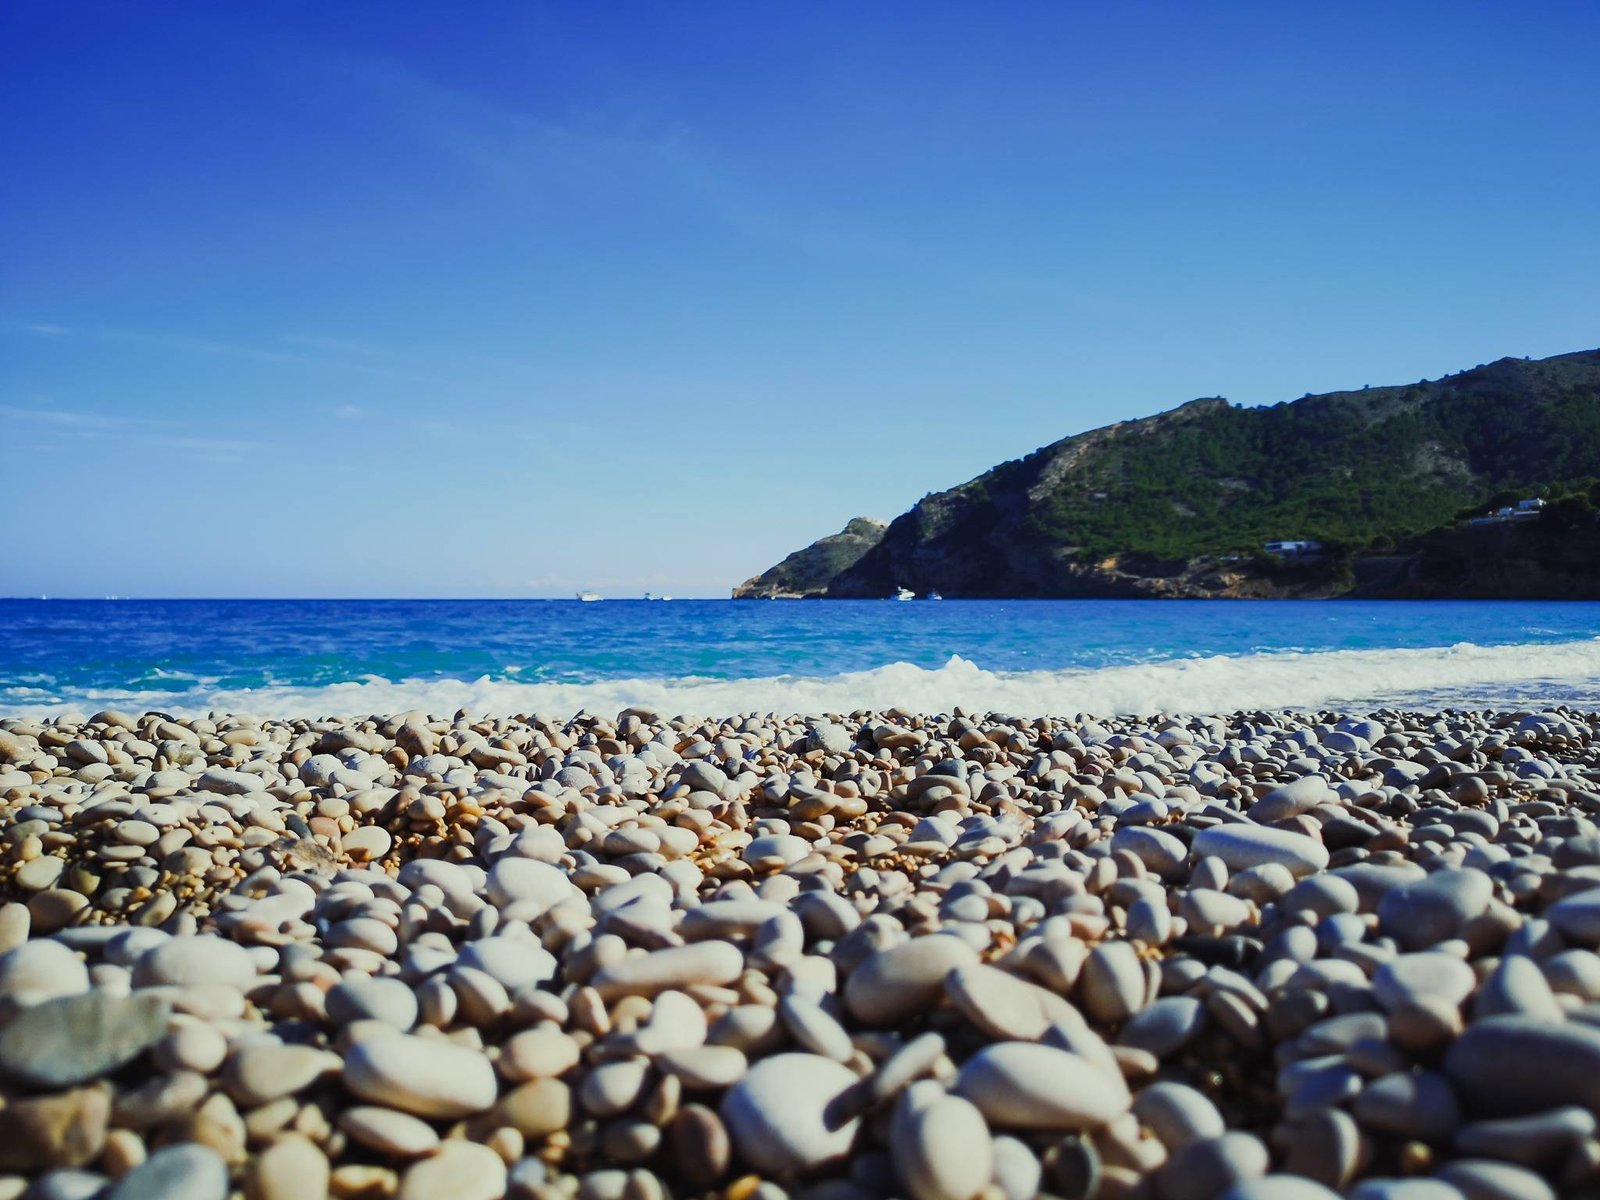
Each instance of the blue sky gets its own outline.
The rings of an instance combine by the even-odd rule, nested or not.
[[[1256,405],[1343,387],[1430,378],[1504,355],[1547,355],[1600,345],[1600,90],[1592,67],[1600,10],[1595,3],[1172,4],[730,3],[104,3],[16,0],[0,11],[0,98],[8,160],[0,184],[0,443],[8,515],[0,594],[564,596],[577,589],[725,596],[727,588],[859,513],[892,518],[920,497],[1064,435],[1208,394]]]

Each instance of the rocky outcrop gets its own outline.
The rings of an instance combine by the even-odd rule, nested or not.
[[[840,533],[828,536],[793,554],[765,572],[744,582],[733,590],[733,598],[798,598],[819,595],[843,572],[849,569],[878,544],[888,527],[883,522],[863,517],[851,519]]]

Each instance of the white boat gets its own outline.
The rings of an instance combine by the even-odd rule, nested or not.
[[[943,599],[942,595],[938,591],[935,590],[928,592],[925,598],[928,600],[939,601]]]
[[[898,601],[909,601],[915,599],[916,594],[912,591],[902,586],[897,588],[896,592],[893,598]]]
[[[668,595],[658,595],[647,591],[642,598],[647,601],[669,601],[673,598]]]
[[[582,602],[597,602],[603,599],[598,593],[590,591],[582,591],[577,593],[577,599]]]

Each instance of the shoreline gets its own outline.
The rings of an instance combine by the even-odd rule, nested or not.
[[[0,718],[0,1093],[0,1196],[12,1197],[49,1172],[97,1175],[127,1197],[455,1196],[459,1199],[698,1196],[1015,1200],[1035,1194],[1194,1200],[1408,1194],[1409,1177],[1433,1177],[1436,1197],[1600,1193],[1600,712],[1381,712],[1324,723],[1308,712],[1104,719],[863,711],[844,717],[669,718],[638,708],[613,717],[285,719],[102,712],[74,724]]]

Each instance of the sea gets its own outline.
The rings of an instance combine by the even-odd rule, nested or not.
[[[1600,707],[1600,602],[1127,601],[335,600],[102,600],[0,599],[0,716],[46,717],[108,708],[190,715],[222,712],[301,717],[362,716],[420,710],[436,716],[614,714],[633,705],[685,715],[848,712],[896,707],[923,712],[999,712],[1014,715],[1209,713],[1264,710],[1337,711]]]

